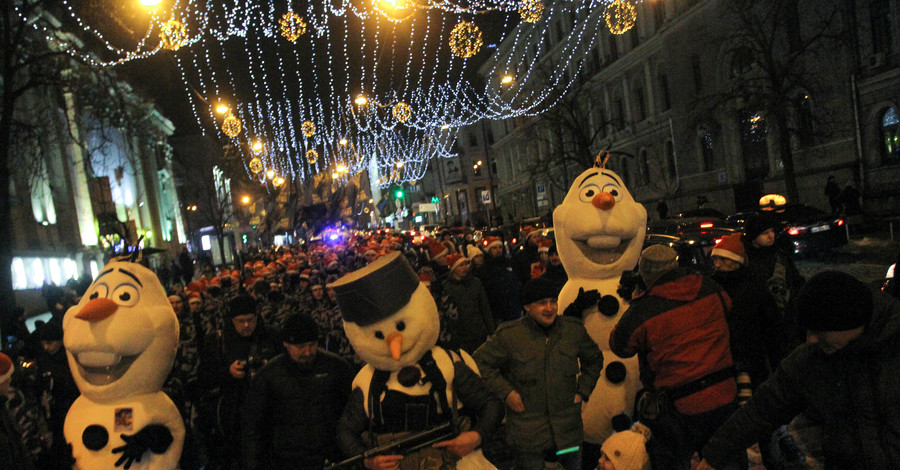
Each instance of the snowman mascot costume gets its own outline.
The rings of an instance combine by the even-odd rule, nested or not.
[[[152,271],[124,257],[115,259],[104,267],[79,302],[68,310],[63,318],[64,338],[69,366],[81,394],[68,411],[64,426],[65,439],[71,446],[76,469],[105,470],[114,468],[161,470],[175,469],[181,454],[185,432],[183,421],[175,405],[161,389],[172,366],[178,344],[179,328],[177,318],[157,277]]]
[[[345,276],[332,284],[342,316],[347,337],[359,356],[367,363],[354,378],[352,395],[338,425],[338,442],[346,456],[362,456],[367,469],[399,468],[406,469],[485,469],[494,468],[477,447],[487,440],[502,420],[503,405],[482,382],[473,359],[463,351],[452,352],[436,346],[439,332],[438,310],[431,294],[401,253],[395,252]],[[453,428],[458,416],[467,413],[477,416],[473,427],[460,426],[461,432],[438,433],[430,437],[437,442],[405,455],[399,455],[397,450],[388,451],[385,455],[372,455],[371,449],[419,433],[428,434],[431,430]]]
[[[622,272],[635,268],[645,239],[647,216],[645,208],[634,200],[619,176],[605,167],[610,154],[604,150],[598,155],[595,165],[578,176],[561,204],[554,210],[553,219],[559,256],[568,275],[568,280],[558,298],[559,311],[582,318],[588,333],[599,346],[606,361],[606,366],[590,398],[584,405],[582,411],[586,443],[601,444],[616,431],[630,428],[635,395],[640,388],[639,366],[637,357],[626,359],[616,356],[609,348],[609,335],[629,305],[616,293]]]

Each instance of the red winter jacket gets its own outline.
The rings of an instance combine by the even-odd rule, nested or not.
[[[677,388],[715,372],[732,367],[728,328],[725,318],[725,309],[731,309],[731,300],[717,283],[695,272],[679,268],[663,274],[649,291],[635,298],[610,335],[610,347],[613,352],[625,358],[639,354],[642,381],[646,387],[661,390]],[[715,409],[732,402],[737,394],[734,378],[729,378],[675,401],[675,407],[681,414],[694,415]]]

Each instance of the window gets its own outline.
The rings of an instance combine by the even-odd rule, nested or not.
[[[637,86],[635,89],[635,106],[636,112],[635,121],[638,122],[643,120],[647,118],[646,106],[643,87]]]
[[[805,93],[801,93],[796,97],[797,120],[797,135],[801,145],[811,145],[814,141],[814,132],[811,99],[809,95]]]
[[[630,186],[632,183],[628,166],[628,163],[625,157],[622,157],[619,161],[618,170],[619,168],[619,173],[622,179],[626,186]]]
[[[765,120],[759,113],[745,113],[741,116],[739,124],[742,154],[748,177],[752,178],[766,176],[769,171],[768,151],[767,142],[767,132]]]
[[[880,130],[882,143],[881,151],[884,163],[896,163],[900,162],[900,118],[895,108],[888,108],[882,117]]]
[[[665,142],[665,147],[667,166],[668,174],[672,179],[677,179],[678,175],[678,171],[675,151],[673,143],[670,140]]]
[[[619,129],[623,128],[625,124],[625,116],[624,107],[622,99],[618,98],[615,101],[615,109],[616,115],[614,119],[616,128]]]
[[[711,171],[715,166],[715,154],[714,152],[715,144],[713,135],[711,131],[705,128],[701,128],[697,135],[699,140],[698,144],[701,154],[702,172]]]
[[[743,47],[735,51],[734,55],[732,58],[732,77],[739,77],[751,71],[755,64],[755,58],[753,53],[749,48]]]
[[[469,147],[476,147],[478,144],[477,137],[475,133],[474,132],[470,132],[468,136],[469,138]]]
[[[691,56],[691,61],[692,75],[695,87],[695,90],[699,91],[703,89],[703,76],[700,57],[697,55]]]
[[[869,5],[871,24],[873,52],[886,54],[892,52],[892,42],[893,42],[891,25],[892,19],[890,9],[889,0],[870,0]]]
[[[654,28],[657,32],[661,28],[665,20],[665,7],[664,3],[659,1],[655,1],[650,3],[652,11],[654,22]]]
[[[33,214],[36,221],[45,225],[56,224],[57,220],[49,178],[50,176],[45,162],[43,158],[38,157],[35,161],[35,175],[30,179],[31,187],[31,198]]]
[[[640,151],[638,159],[638,175],[640,184],[645,184],[649,182],[649,155],[647,150],[645,149]]]
[[[487,137],[487,144],[489,145],[493,145],[494,143],[494,137],[492,128],[489,125],[486,130]]]
[[[661,107],[663,111],[667,110],[671,108],[671,104],[670,93],[667,75],[663,74],[659,76],[659,82],[661,103]]]

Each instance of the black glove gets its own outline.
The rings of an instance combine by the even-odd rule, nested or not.
[[[583,287],[579,288],[579,292],[575,300],[564,310],[564,315],[578,318],[582,318],[583,312],[589,308],[596,306],[602,297],[598,290],[594,289],[586,292]]]
[[[125,445],[112,449],[111,453],[122,453],[123,455],[116,461],[115,466],[118,467],[124,463],[124,469],[128,470],[133,462],[139,462],[146,451],[149,450],[156,454],[164,453],[170,446],[174,440],[171,431],[165,426],[161,424],[150,424],[141,429],[140,431],[133,435],[122,434],[121,437]]]

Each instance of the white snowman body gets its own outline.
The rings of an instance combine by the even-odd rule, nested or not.
[[[81,394],[67,413],[64,428],[65,439],[71,444],[76,469],[114,469],[122,454],[113,450],[126,444],[122,436],[133,436],[149,425],[165,425],[173,440],[161,454],[148,450],[130,465],[130,469],[169,470],[176,468],[181,454],[185,433],[183,421],[175,405],[161,389],[171,369],[178,345],[179,329],[177,318],[156,275],[146,267],[127,261],[113,260],[104,267],[78,304],[68,310],[63,320],[64,338],[70,370]]]
[[[621,414],[631,417],[636,393],[641,387],[637,357],[626,359],[616,356],[609,348],[609,336],[629,304],[616,293],[622,272],[633,269],[636,265],[645,239],[647,215],[645,208],[634,200],[619,176],[610,170],[602,168],[590,168],[577,177],[562,203],[554,210],[553,219],[559,255],[569,278],[558,297],[560,315],[576,298],[581,288],[585,291],[596,290],[604,296],[613,296],[619,307],[601,314],[595,305],[581,313],[586,329],[604,354],[604,370],[588,402],[583,405],[582,412],[586,441],[599,444],[614,433],[612,418]],[[625,379],[614,383],[607,376],[610,365],[617,362],[625,367]]]

